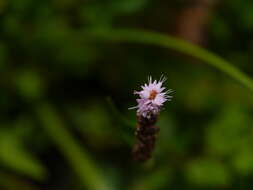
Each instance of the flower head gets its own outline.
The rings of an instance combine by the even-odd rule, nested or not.
[[[140,91],[136,91],[133,93],[139,95],[140,99],[139,97],[137,100],[138,105],[133,108],[137,108],[137,115],[147,118],[148,118],[152,115],[156,115],[160,112],[161,108],[166,101],[170,101],[172,97],[168,94],[172,92],[172,90],[164,91],[166,87],[162,87],[163,83],[165,82],[166,78],[162,77],[158,81],[156,80],[152,81],[152,77],[149,77],[148,82],[148,83],[141,86],[142,90]]]

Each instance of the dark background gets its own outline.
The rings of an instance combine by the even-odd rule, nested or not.
[[[232,0],[228,1],[208,0],[177,0],[171,1],[127,0],[0,0],[0,189],[9,190],[52,190],[87,189],[91,190],[118,189],[134,190],[201,189],[253,189],[253,122],[252,115],[253,111],[252,92],[222,72],[189,55],[155,46],[136,43],[116,43],[91,39],[84,31],[91,29],[102,30],[113,28],[126,28],[150,30],[177,37],[205,48],[224,58],[249,75],[253,75],[253,37],[253,0]],[[168,89],[174,89],[173,101],[166,104],[161,114],[158,124],[161,129],[153,158],[145,164],[132,161],[131,152],[136,122],[135,111],[127,109],[137,104],[133,92],[146,82],[149,74],[158,79],[163,74],[168,78],[165,85]]]

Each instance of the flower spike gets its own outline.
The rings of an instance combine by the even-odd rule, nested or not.
[[[165,87],[162,86],[166,79],[163,75],[158,81],[156,80],[153,81],[151,75],[148,78],[148,83],[147,83],[140,87],[143,89],[140,91],[134,91],[134,94],[139,95],[139,98],[136,100],[138,105],[129,109],[137,109],[137,113],[138,123],[135,133],[136,143],[133,149],[133,156],[135,160],[142,161],[148,160],[150,158],[154,148],[158,132],[159,132],[159,127],[155,126],[158,116],[165,102],[171,100],[172,96],[168,95],[173,91],[169,90],[165,91]]]

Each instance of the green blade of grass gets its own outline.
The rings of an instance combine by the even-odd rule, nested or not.
[[[253,92],[253,82],[252,78],[248,76],[235,67],[230,63],[224,59],[198,46],[168,35],[161,34],[156,32],[147,31],[143,30],[127,29],[109,29],[105,30],[93,30],[85,31],[84,34],[91,40],[102,40],[118,42],[129,42],[146,44],[155,45],[162,47],[171,49],[189,55],[198,59],[210,65],[227,74],[231,77],[239,82],[244,86],[248,88]]]
[[[124,124],[124,125],[133,129],[134,129],[136,125],[137,124],[133,122],[124,117],[119,111],[116,107],[114,103],[110,97],[108,97],[107,96],[106,101],[112,113],[115,117],[116,118],[120,121],[120,123]]]
[[[1,130],[0,133],[0,160],[1,166],[5,167],[14,171],[19,174],[27,176],[33,179],[42,181],[46,179],[48,174],[47,171],[39,161],[28,151],[26,149],[23,145],[23,143],[15,134],[11,133],[13,131],[7,131]]]
[[[59,149],[71,165],[74,170],[79,177],[81,182],[87,189],[94,190],[107,190],[111,189],[106,185],[106,183],[102,176],[101,171],[97,168],[95,164],[84,149],[83,147],[81,148],[79,144],[71,135],[65,128],[64,124],[61,119],[57,113],[50,105],[46,104],[41,104],[43,105],[38,106],[36,111],[44,129],[51,138],[53,142],[57,145]]]
[[[110,111],[113,116],[117,121],[122,128],[120,129],[122,137],[127,144],[131,147],[133,146],[133,137],[134,131],[136,124],[133,122],[129,120],[121,114],[110,97],[107,97],[106,100],[107,103]]]

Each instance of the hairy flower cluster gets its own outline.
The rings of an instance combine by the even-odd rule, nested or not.
[[[172,96],[168,95],[173,91],[171,90],[164,91],[166,87],[162,87],[163,83],[165,82],[166,78],[162,77],[158,81],[156,80],[152,81],[152,77],[149,77],[148,82],[148,83],[141,86],[142,90],[140,91],[136,91],[133,93],[139,95],[139,97],[137,100],[138,105],[133,108],[137,108],[137,115],[146,118],[150,118],[151,116],[159,114],[160,111],[164,103],[171,100]]]

